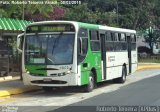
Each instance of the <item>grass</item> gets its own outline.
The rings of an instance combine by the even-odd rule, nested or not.
[[[153,57],[141,58],[138,59],[138,62],[143,63],[160,63],[160,56],[156,57]]]

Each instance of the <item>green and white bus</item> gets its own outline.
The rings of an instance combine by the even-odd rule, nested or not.
[[[22,48],[22,73],[23,81],[25,85],[33,85],[42,86],[46,90],[51,90],[52,87],[69,86],[84,86],[85,91],[92,91],[97,83],[109,80],[113,80],[121,83],[125,82],[127,75],[136,71],[137,67],[137,58],[136,35],[136,30],[131,30],[125,29],[106,26],[91,24],[84,23],[72,21],[44,21],[30,24],[25,30]]]

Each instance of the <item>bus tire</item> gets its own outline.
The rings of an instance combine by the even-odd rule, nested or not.
[[[95,87],[95,81],[93,73],[91,73],[91,75],[89,77],[89,82],[85,87],[85,92],[91,92]]]
[[[114,82],[119,83],[124,83],[126,81],[127,71],[125,66],[123,66],[122,69],[122,76],[120,78],[114,79]]]
[[[45,92],[49,92],[53,90],[53,88],[51,87],[43,87],[43,89]]]

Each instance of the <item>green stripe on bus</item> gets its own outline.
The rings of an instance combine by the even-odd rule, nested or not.
[[[47,76],[47,70],[40,70],[48,67],[45,65],[25,65],[25,67],[26,71],[30,73],[32,75],[33,74],[37,76]]]
[[[99,29],[99,25],[94,24],[90,24],[78,22],[79,27],[87,28],[92,29]]]

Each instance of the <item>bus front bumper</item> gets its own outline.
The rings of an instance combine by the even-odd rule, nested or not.
[[[77,80],[78,76],[77,78],[77,75],[72,73],[73,74],[68,74],[64,76],[58,76],[54,77],[50,76],[43,77],[45,76],[33,76],[27,73],[23,73],[23,79],[24,85],[29,85],[44,86],[54,86],[52,87],[56,86],[54,87],[61,86],[76,86],[78,85]]]

